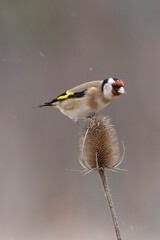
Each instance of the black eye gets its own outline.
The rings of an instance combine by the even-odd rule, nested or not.
[[[120,86],[113,84],[112,85],[113,88],[116,92],[120,87]]]
[[[113,82],[112,87],[116,87],[117,85],[116,86]]]

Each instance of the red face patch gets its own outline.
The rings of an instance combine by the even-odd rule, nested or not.
[[[118,96],[122,93],[120,93],[116,92],[113,88],[111,91],[113,95]]]
[[[124,87],[124,85],[123,81],[114,81],[116,82],[112,84],[115,85],[119,87]]]

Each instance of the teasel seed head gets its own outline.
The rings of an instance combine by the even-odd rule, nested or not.
[[[86,171],[97,170],[106,168],[111,169],[116,169],[116,167],[120,164],[121,160],[120,161],[119,147],[117,135],[115,129],[111,123],[111,121],[110,117],[98,116],[94,115],[89,121],[89,124],[81,131],[81,135],[79,143],[79,160],[81,164]]]

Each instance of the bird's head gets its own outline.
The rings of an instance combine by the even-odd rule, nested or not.
[[[123,81],[117,78],[109,78],[105,79],[102,83],[102,91],[103,95],[106,99],[110,99],[120,96],[122,94],[126,94],[124,87],[124,85]]]

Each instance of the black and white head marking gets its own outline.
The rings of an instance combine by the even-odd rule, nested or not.
[[[112,78],[109,78],[105,79],[102,83],[101,89],[104,97],[107,99],[111,99],[113,95],[112,94],[111,92],[112,88],[112,84],[116,81]]]
[[[104,80],[103,80],[101,88],[101,89],[103,93],[104,85],[108,83],[108,78]]]
[[[112,84],[119,79],[116,78],[108,78],[104,80],[103,80],[101,88],[101,89],[103,93],[104,87],[107,83],[108,84],[112,85]]]

